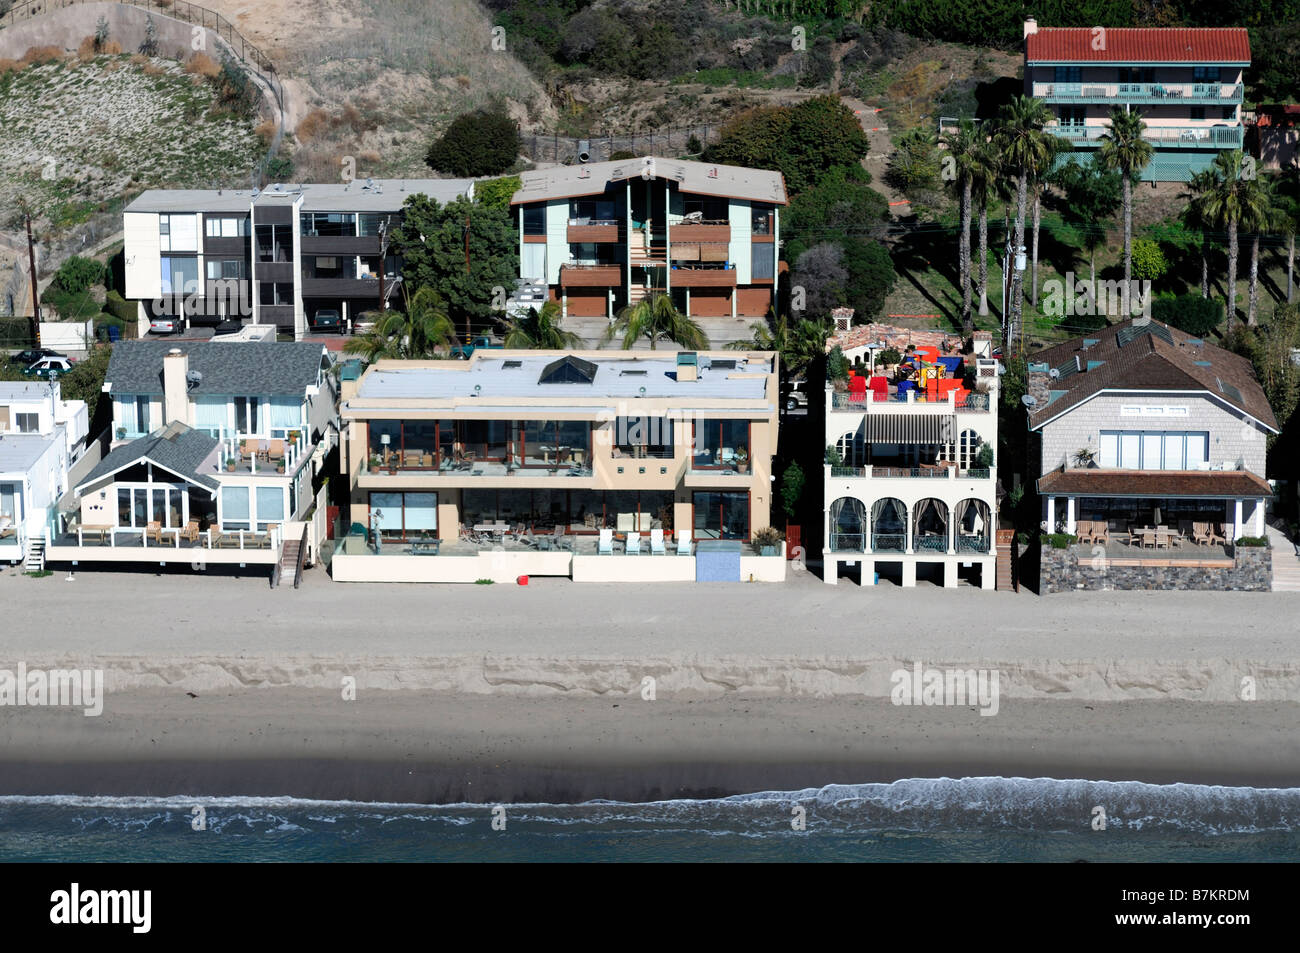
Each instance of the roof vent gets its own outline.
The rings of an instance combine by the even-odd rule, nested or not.
[[[195,370],[189,370],[186,376],[187,384],[191,387],[196,387],[201,385],[203,378],[202,372]]]
[[[698,354],[693,351],[678,352],[676,357],[677,373],[677,380],[681,382],[698,380]]]
[[[504,360],[502,365],[504,369],[516,369],[522,367],[522,360],[514,359],[509,360]]]

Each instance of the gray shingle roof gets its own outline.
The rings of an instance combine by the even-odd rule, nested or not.
[[[226,396],[237,395],[303,396],[307,387],[317,384],[323,353],[321,344],[282,342],[251,342],[229,343],[181,341],[172,342],[128,341],[114,345],[106,378],[113,394],[163,395],[163,364],[165,355],[174,347],[188,354],[189,370],[202,373],[202,382],[188,389],[191,397],[202,395]]]
[[[166,427],[147,436],[139,438],[110,452],[77,487],[77,491],[111,474],[145,460],[214,491],[219,487],[219,482],[205,471],[215,466],[215,454],[219,441],[205,433],[174,421]],[[210,457],[214,458],[214,463],[208,463]]]

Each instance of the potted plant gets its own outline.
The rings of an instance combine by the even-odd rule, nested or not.
[[[1073,460],[1076,467],[1081,468],[1089,468],[1093,466],[1095,460],[1096,452],[1090,447],[1084,447],[1075,451],[1073,455]]]
[[[748,451],[744,448],[740,448],[736,451],[734,459],[736,468],[739,473],[744,474],[748,472]]]
[[[237,462],[236,458],[232,456],[228,456],[225,461],[226,468],[228,472],[234,472]]]
[[[121,440],[125,439],[127,431],[125,427],[118,427],[116,430],[116,435],[117,439]]]
[[[299,441],[301,434],[299,430],[292,430],[288,432],[287,436],[290,443],[296,445]]]
[[[371,453],[368,461],[368,468],[370,471],[377,472],[382,468],[382,462],[380,456],[374,453]]]
[[[760,556],[774,556],[779,555],[779,548],[783,540],[781,533],[773,527],[764,527],[754,532],[752,542],[755,549]]]

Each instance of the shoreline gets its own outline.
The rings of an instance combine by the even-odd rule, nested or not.
[[[996,717],[980,717],[974,708],[893,706],[885,699],[725,696],[654,701],[376,692],[348,704],[307,689],[245,691],[193,699],[173,691],[132,691],[98,719],[56,709],[9,709],[0,721],[0,795],[272,797],[403,803],[571,803],[599,799],[632,802],[697,798],[931,777],[1012,777],[1184,783],[1271,788],[1300,786],[1300,739],[1294,734],[1300,703],[1145,701],[1091,704],[1056,700],[1007,703]]]

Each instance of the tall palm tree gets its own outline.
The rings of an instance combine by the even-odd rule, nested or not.
[[[531,308],[522,310],[507,321],[503,337],[504,347],[511,349],[535,349],[558,350],[579,348],[582,342],[578,334],[562,329],[560,315],[561,309],[559,303],[553,300],[547,300],[538,311]]]
[[[988,262],[988,206],[990,197],[994,194],[995,185],[1000,179],[998,157],[993,144],[983,135],[970,157],[970,172],[973,200],[978,212],[978,244],[976,289],[979,299],[979,315],[987,316]]]
[[[1276,182],[1275,203],[1278,213],[1278,227],[1287,238],[1287,280],[1286,303],[1291,304],[1293,299],[1296,235],[1300,228],[1300,165],[1292,165],[1283,170]]]
[[[1182,194],[1187,203],[1180,214],[1180,219],[1185,228],[1197,231],[1200,236],[1199,246],[1201,261],[1201,293],[1203,298],[1209,299],[1209,262],[1210,234],[1214,224],[1205,214],[1205,195],[1214,188],[1215,178],[1213,171],[1208,168],[1193,174]]]
[[[982,144],[982,138],[977,132],[974,122],[969,119],[962,119],[954,132],[942,134],[941,140],[954,164],[955,177],[950,181],[959,198],[960,220],[959,245],[959,283],[962,297],[961,318],[963,332],[968,334],[973,330],[971,272],[972,168],[972,163],[979,160],[976,154]]]
[[[370,332],[350,338],[343,347],[347,353],[361,355],[368,363],[385,358],[406,359],[427,359],[439,357],[436,348],[448,346],[455,340],[455,329],[441,296],[432,286],[424,285],[414,292],[405,294],[405,311],[391,310],[385,312]]]
[[[1213,178],[1212,186],[1203,196],[1201,210],[1207,221],[1218,227],[1226,228],[1228,240],[1228,295],[1227,310],[1229,328],[1236,315],[1236,291],[1239,257],[1238,231],[1242,220],[1256,221],[1255,208],[1263,199],[1255,177],[1247,178],[1243,176],[1244,154],[1239,150],[1221,152],[1216,156],[1210,168]]]
[[[1261,233],[1282,226],[1282,217],[1275,205],[1275,190],[1272,180],[1259,177],[1253,180],[1248,202],[1244,210],[1242,226],[1251,237],[1251,258],[1249,274],[1247,324],[1253,326],[1257,323],[1258,301],[1258,264]]]
[[[1047,136],[1047,143],[1050,148],[1043,164],[1032,170],[1033,207],[1032,222],[1031,302],[1038,306],[1038,273],[1040,226],[1041,222],[1041,200],[1045,184],[1056,163],[1058,156],[1073,149],[1068,140],[1055,136]]]
[[[1032,170],[1043,166],[1051,154],[1052,146],[1047,142],[1049,134],[1043,131],[1054,116],[1044,101],[1030,96],[1020,95],[1002,106],[997,137],[1003,162],[1007,168],[1014,171],[1016,182],[1016,218],[1013,254],[1023,247],[1028,184]],[[1004,327],[1009,331],[1020,325],[1023,309],[1023,273],[1013,269],[1011,289],[1011,320]]]
[[[620,336],[623,349],[631,349],[640,338],[647,338],[653,350],[659,340],[672,341],[684,347],[697,350],[708,349],[707,336],[694,320],[678,311],[667,294],[659,293],[621,309],[604,336],[607,341]]]
[[[1154,152],[1152,145],[1141,135],[1147,126],[1139,113],[1127,111],[1125,107],[1115,106],[1110,111],[1108,131],[1101,136],[1097,156],[1102,168],[1120,171],[1122,184],[1124,288],[1129,288],[1132,274],[1132,185],[1152,159]]]

